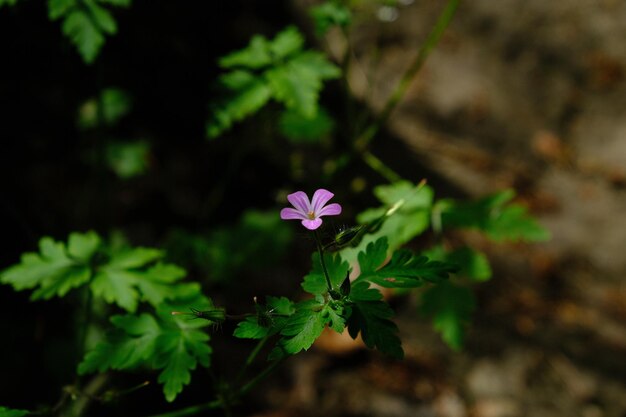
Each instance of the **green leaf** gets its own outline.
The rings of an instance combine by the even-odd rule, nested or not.
[[[271,90],[266,81],[250,73],[243,71],[236,71],[238,72],[228,74],[222,77],[221,81],[231,89],[230,97],[220,105],[214,107],[210,119],[207,124],[206,129],[209,138],[215,138],[230,128],[235,123],[255,113],[267,103],[271,97]]]
[[[288,108],[309,119],[316,117],[318,110],[318,97],[324,81],[339,76],[340,70],[320,53],[312,51],[302,51],[304,41],[303,37],[295,27],[289,27],[279,33],[271,42],[262,36],[254,36],[247,47],[223,57],[219,62],[221,67],[232,71],[220,77],[221,84],[230,91],[230,96],[220,104],[213,107],[206,131],[209,138],[214,138],[229,128],[235,123],[256,112],[272,98],[282,103]]]
[[[63,32],[77,48],[85,63],[89,64],[93,63],[105,42],[105,38],[100,29],[95,23],[85,10],[79,9],[75,9],[67,14],[62,25]]]
[[[276,298],[274,297],[267,297],[267,301],[266,306],[257,306],[257,315],[253,317],[247,317],[244,321],[240,322],[234,332],[234,336],[239,338],[262,339],[268,335],[280,332],[287,320],[288,317],[295,313],[295,307],[293,302],[285,297]]]
[[[322,313],[324,309],[324,304],[316,300],[309,300],[298,304],[296,312],[290,316],[281,332],[282,338],[277,349],[287,354],[295,354],[303,350],[308,350],[324,329],[328,317],[324,317]],[[272,353],[269,358],[273,358],[277,353]]]
[[[297,111],[293,110],[287,110],[281,114],[279,125],[282,134],[288,138],[292,143],[319,143],[323,138],[328,136],[334,128],[334,122],[325,109],[320,108],[316,115],[312,117],[306,117]]]
[[[490,279],[492,275],[490,264],[485,254],[476,250],[467,247],[463,247],[455,250],[446,255],[446,260],[459,266],[459,275],[466,276],[476,281],[486,281]]]
[[[475,308],[475,299],[471,291],[467,288],[456,286],[448,282],[444,282],[427,290],[422,296],[422,305],[421,309],[423,313],[432,318],[434,329],[440,332],[444,341],[452,348],[457,350],[462,347],[464,336],[464,328]]]
[[[117,330],[108,335],[107,341],[100,343],[92,350],[87,353],[84,359],[79,365],[78,370],[80,375],[97,371],[103,372],[109,369],[121,370],[126,369],[131,369],[146,363],[155,353],[157,339],[161,333],[161,329],[155,318],[151,315],[144,313],[139,316],[129,315],[118,315],[111,317],[111,321]]]
[[[258,69],[267,66],[272,63],[272,58],[270,52],[269,42],[262,36],[256,34],[251,40],[248,46],[243,49],[232,53],[223,57],[219,60],[219,64],[222,68],[231,69],[229,68],[242,67],[252,69]]]
[[[441,219],[444,227],[457,228],[477,228],[494,240],[499,241],[507,240],[512,241],[541,241],[549,239],[549,233],[532,218],[524,207],[510,202],[515,196],[514,190],[506,190],[472,202],[458,202],[451,200],[441,200],[437,204],[441,211]]]
[[[315,26],[316,34],[320,36],[324,35],[331,27],[336,26],[347,27],[351,22],[351,12],[346,6],[336,1],[328,1],[310,9],[310,14],[313,19]]]
[[[361,273],[356,281],[370,281],[384,287],[395,288],[408,288],[419,287],[425,282],[437,282],[447,279],[449,275],[457,270],[456,265],[440,261],[432,261],[424,256],[416,256],[409,251],[402,249],[394,252],[390,262],[382,266],[385,259],[388,246],[386,236],[374,242],[369,243],[365,251],[360,253],[358,257]]]
[[[387,237],[390,250],[394,250],[400,247],[428,229],[430,222],[430,213],[434,194],[432,188],[424,185],[414,185],[406,181],[401,181],[388,185],[376,186],[373,192],[384,205],[378,208],[366,210],[357,216],[357,221],[368,228],[367,232],[357,246],[353,248],[346,248],[342,250],[342,256],[350,262],[356,259],[358,253],[364,251],[369,243],[374,242],[383,237]]]
[[[93,350],[89,351],[77,369],[79,373],[103,372],[109,369],[122,370],[144,366],[161,370],[158,381],[163,384],[163,389],[166,399],[171,402],[191,379],[191,372],[199,364],[204,367],[210,367],[211,348],[208,344],[209,336],[201,328],[210,324],[207,320],[191,320],[171,315],[172,311],[177,311],[193,308],[203,311],[214,308],[210,301],[199,293],[199,285],[181,297],[162,304],[156,317],[146,313],[139,315],[114,316],[111,320],[116,329],[108,335],[107,340],[98,344]]]
[[[25,416],[31,414],[31,412],[27,410],[13,409],[12,409],[5,407],[0,406],[0,417],[20,417]],[[2,6],[2,0],[0,0],[0,6]]]
[[[358,282],[353,285],[350,295],[351,304],[351,314],[347,323],[350,336],[355,340],[360,332],[361,336],[365,344],[370,348],[375,348],[385,354],[397,359],[403,358],[404,354],[401,346],[401,342],[397,334],[398,328],[392,320],[394,312],[386,302],[382,300],[382,296],[378,290],[370,288],[368,282]]]
[[[72,233],[69,238],[69,250],[63,242],[55,242],[51,237],[45,237],[40,240],[39,245],[40,249],[39,253],[23,253],[20,263],[0,272],[0,282],[12,285],[16,291],[37,288],[31,296],[32,300],[41,299],[48,299],[54,296],[63,297],[69,290],[83,285],[88,282],[92,274],[90,263],[91,259],[100,243],[100,238],[93,232],[87,232],[86,234]]]
[[[280,333],[282,337],[276,347],[270,354],[269,359],[277,359],[287,355],[295,354],[303,350],[308,350],[315,341],[320,335],[327,324],[336,331],[342,332],[345,326],[344,309],[341,302],[336,302],[324,303],[322,297],[301,302],[296,305],[296,311],[287,318]]]
[[[112,35],[117,32],[117,25],[113,17],[109,11],[101,6],[100,6],[93,0],[82,0],[94,22],[99,28],[103,32]]]
[[[113,303],[130,312],[134,312],[140,299],[146,300],[154,306],[158,306],[165,299],[174,298],[187,291],[190,284],[174,284],[186,274],[185,270],[174,265],[159,263],[155,265],[148,265],[163,257],[163,252],[156,249],[139,247],[131,249],[125,249],[113,255],[108,263],[99,267],[91,286],[94,295],[102,298],[109,303]]]
[[[320,258],[319,253],[315,252],[312,256],[312,270],[309,274],[305,276],[301,287],[307,292],[316,295],[323,294],[328,290]],[[338,289],[346,278],[350,265],[346,262],[337,254],[324,253],[324,257],[327,270],[333,289]]]
[[[285,29],[276,35],[273,41],[269,42],[269,48],[274,61],[280,61],[296,53],[301,51],[304,45],[304,37],[295,26],[290,26]]]
[[[77,0],[48,0],[48,15],[50,20],[55,20],[63,16],[69,12],[73,8],[77,5]]]
[[[141,141],[133,142],[108,142],[106,146],[106,158],[109,166],[120,179],[128,179],[142,174],[146,172],[149,164],[150,150],[149,142]]]
[[[129,113],[132,107],[132,100],[128,93],[121,89],[117,88],[107,88],[102,90],[98,97],[91,98],[83,103],[79,109],[77,125],[81,129],[90,129],[105,126],[114,126],[125,116]]]
[[[283,103],[288,109],[292,109],[306,117],[312,118],[317,115],[319,93],[323,85],[324,80],[336,78],[340,75],[340,70],[332,64],[319,52],[307,51],[296,56],[284,64],[271,69],[266,72],[266,77],[272,89],[274,98]]]

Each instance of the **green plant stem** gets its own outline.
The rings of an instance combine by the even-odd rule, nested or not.
[[[333,290],[332,284],[327,269],[325,262],[323,246],[321,240],[318,230],[314,230],[314,234],[320,259],[323,272],[325,278],[328,291],[330,294]]]
[[[368,126],[355,142],[355,147],[357,150],[364,151],[373,138],[387,121],[390,115],[405,94],[411,82],[423,65],[432,50],[439,41],[443,33],[449,24],[459,4],[460,0],[449,0],[446,6],[438,18],[433,28],[425,41],[421,46],[416,57],[402,77],[389,97],[383,109],[374,122]]]
[[[402,177],[394,171],[380,159],[374,155],[371,151],[366,150],[361,152],[361,156],[364,162],[371,168],[378,173],[383,177],[390,182],[400,181]]]
[[[254,378],[244,385],[240,390],[238,396],[242,396],[246,394],[260,382],[272,373],[284,360],[283,358],[273,362],[261,372]]]
[[[235,380],[236,385],[243,377],[248,368],[250,367],[269,338],[269,335],[259,340],[259,341],[255,347],[251,352],[244,363]]]

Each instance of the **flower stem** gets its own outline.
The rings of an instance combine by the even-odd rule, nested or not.
[[[328,292],[332,294],[333,289],[332,285],[327,268],[325,263],[323,246],[321,240],[318,230],[314,230],[314,234],[320,259],[321,264],[326,282]]]

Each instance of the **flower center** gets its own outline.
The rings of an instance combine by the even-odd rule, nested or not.
[[[315,218],[315,213],[313,211],[309,211],[307,215],[310,220],[314,220]]]

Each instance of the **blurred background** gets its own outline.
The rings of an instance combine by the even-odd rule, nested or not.
[[[385,416],[500,417],[537,416],[626,417],[626,116],[626,2],[622,0],[475,0],[462,2],[452,22],[383,129],[372,142],[372,150],[401,176],[416,183],[425,177],[439,197],[475,198],[509,187],[551,233],[551,241],[539,244],[494,244],[471,232],[456,236],[489,254],[494,279],[477,287],[478,305],[462,351],[451,352],[424,319],[416,318],[411,299],[398,301],[398,321],[407,358],[397,363],[337,338],[324,338],[307,353],[291,359],[281,371],[251,395],[241,415],[268,416]],[[70,231],[94,230],[135,244],[167,248],[169,260],[185,266],[217,302],[249,309],[253,295],[294,295],[309,264],[312,245],[293,225],[277,220],[287,192],[331,188],[345,211],[331,228],[353,223],[355,214],[376,204],[371,189],[386,180],[356,159],[336,170],[332,170],[346,146],[341,125],[315,142],[288,140],[275,129],[276,113],[271,107],[212,141],[204,134],[211,101],[216,98],[217,58],[245,46],[254,33],[271,37],[291,23],[306,33],[308,46],[326,51],[339,65],[346,48],[346,35],[337,29],[317,38],[307,11],[313,1],[237,0],[200,5],[187,2],[139,1],[115,12],[119,33],[109,37],[97,61],[86,66],[39,1],[21,0],[15,6],[0,8],[2,136],[0,210],[3,234],[0,269],[18,262],[21,253],[34,250],[41,235],[64,240]],[[71,298],[29,303],[27,294],[0,286],[0,404],[26,408],[58,401],[61,387],[73,379],[75,315]],[[378,114],[446,4],[438,0],[366,1],[353,1],[347,88],[360,115]],[[95,415],[109,415],[117,409],[140,416],[168,409],[156,383],[120,401],[119,408],[99,409]],[[346,85],[334,80],[323,90],[322,103],[339,115]],[[213,337],[217,355],[245,353],[245,343],[230,344],[228,327]],[[208,390],[194,374],[194,383],[181,397],[178,406],[197,402]],[[142,380],[132,375],[123,382]]]

